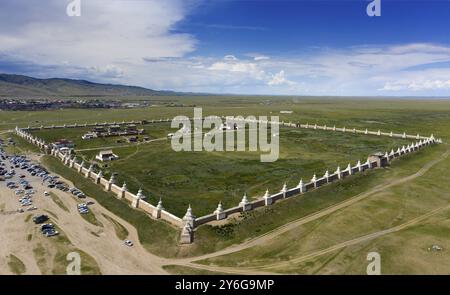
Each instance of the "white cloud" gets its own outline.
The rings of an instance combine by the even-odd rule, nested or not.
[[[229,58],[233,55],[228,55],[223,59],[226,61],[220,61],[212,63],[208,68],[209,70],[214,71],[226,72],[234,73],[234,78],[240,77],[239,83],[242,85],[248,84],[253,86],[257,80],[259,83],[271,86],[292,85],[296,82],[291,81],[286,78],[284,70],[280,70],[278,73],[274,74],[267,72],[262,68],[260,64],[255,63],[248,60],[239,60],[236,58]],[[239,73],[244,76],[236,76],[235,73]],[[271,70],[271,66],[266,69]]]
[[[229,61],[237,61],[238,59],[233,55],[226,55],[225,57],[224,55],[224,60]]]
[[[105,77],[115,78],[119,78],[123,77],[124,73],[124,70],[121,68],[117,66],[113,65],[108,65],[104,67],[100,67],[96,66],[89,69],[92,73],[94,75],[99,75]]]
[[[272,75],[272,77],[268,82],[267,84],[271,86],[276,85],[281,85],[285,84],[290,85],[296,84],[294,82],[290,81],[285,77],[285,73],[284,70],[281,70],[280,72],[274,75]]]
[[[222,70],[234,72],[241,72],[253,74],[257,74],[261,73],[260,69],[259,71],[256,65],[251,63],[246,62],[232,63],[220,62],[216,62],[209,67],[210,70]]]
[[[262,55],[260,56],[255,56],[254,59],[255,61],[268,60],[270,59],[270,57]]]
[[[145,63],[143,58],[180,57],[194,50],[196,41],[191,35],[175,33],[171,31],[176,23],[183,19],[186,13],[186,7],[181,0],[168,0],[164,1],[152,0],[109,1],[99,0],[82,1],[82,15],[78,17],[67,17],[65,8],[68,1],[55,0],[41,1],[37,5],[24,0],[19,0],[8,4],[0,12],[0,53],[38,64],[69,65],[76,67],[89,69],[96,68],[122,68],[124,72],[127,66],[131,67]]]
[[[153,64],[151,69],[142,67],[135,76],[152,78],[147,81],[137,80],[142,85],[148,85],[158,88],[192,91],[255,94],[278,94],[343,95],[449,95],[446,81],[450,80],[450,47],[438,46],[431,44],[405,44],[393,46],[362,46],[339,49],[324,49],[316,48],[313,53],[287,57],[273,56],[267,60],[255,61],[254,57],[262,54],[246,55],[242,59],[221,56],[215,57],[205,57],[199,56],[187,58],[169,59]],[[435,64],[445,63],[437,69]]]
[[[208,68],[209,70],[216,71],[223,71],[243,73],[255,79],[260,80],[264,78],[266,74],[265,74],[264,70],[260,69],[257,64],[247,61],[240,61],[232,55],[228,55],[224,57],[224,61],[220,61],[212,63]]]

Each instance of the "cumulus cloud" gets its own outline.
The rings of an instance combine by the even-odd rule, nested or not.
[[[220,71],[237,72],[246,74],[251,77],[255,79],[262,79],[266,76],[264,70],[260,69],[257,64],[245,60],[241,61],[232,55],[228,55],[224,57],[224,61],[215,62],[208,67],[209,70],[216,71]]]
[[[267,72],[258,64],[249,60],[239,60],[232,55],[227,55],[224,59],[225,61],[216,62],[210,65],[208,69],[213,71],[232,72],[245,74],[249,78],[257,80],[262,81],[267,85],[273,86],[280,85],[292,85],[296,83],[287,79],[284,70],[280,70],[278,73],[272,74],[269,72]],[[250,84],[254,84],[254,81],[246,81]],[[242,79],[240,83],[243,83]],[[267,69],[270,70],[269,66]]]
[[[447,82],[450,78],[450,61],[450,48],[440,46],[421,44],[423,45],[383,46],[366,46],[335,49],[317,49],[311,54],[290,57],[272,56],[269,60],[255,61],[253,56],[238,58],[232,54],[228,56],[206,57],[199,56],[166,60],[152,64],[151,84],[160,88],[190,91],[259,94],[277,94],[346,95],[443,95],[448,94]],[[147,73],[149,68],[141,68],[140,72]]]
[[[144,63],[144,58],[181,57],[195,49],[195,39],[190,35],[171,32],[173,26],[186,15],[186,7],[181,0],[169,0],[165,1],[151,0],[141,1],[137,0],[123,1],[113,0],[109,1],[97,0],[82,1],[82,15],[78,17],[70,17],[66,15],[66,6],[70,1],[51,0],[34,3],[24,0],[16,0],[6,4],[2,3],[2,8],[0,12],[0,52],[11,57],[45,65],[51,64],[69,66],[89,69],[102,68],[105,74],[110,75],[112,69],[123,68],[119,72],[123,72],[127,65],[132,66]]]
[[[272,75],[272,77],[268,82],[267,84],[272,86],[275,85],[281,85],[285,84],[290,85],[296,84],[292,81],[290,81],[285,77],[285,73],[284,70],[281,70],[280,72],[274,75]]]
[[[256,64],[245,62],[232,63],[222,62],[217,62],[212,64],[209,68],[211,70],[218,70],[236,72],[240,72],[254,74],[259,74],[255,76],[257,76],[262,72],[258,69]]]
[[[114,65],[108,65],[104,67],[101,67],[95,66],[89,69],[92,73],[94,75],[99,75],[105,77],[115,78],[119,78],[123,77],[124,73],[123,69]]]

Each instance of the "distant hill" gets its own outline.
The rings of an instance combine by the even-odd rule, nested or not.
[[[58,78],[45,79],[41,79],[20,75],[0,74],[0,97],[36,97],[87,96],[147,96],[170,95],[182,95],[184,94],[170,91],[160,91],[133,86],[94,83],[89,81]]]

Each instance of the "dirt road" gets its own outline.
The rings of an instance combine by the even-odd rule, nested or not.
[[[366,235],[350,240],[334,245],[325,249],[320,250],[301,257],[291,259],[288,261],[273,263],[258,267],[248,267],[247,270],[270,269],[270,268],[288,266],[293,264],[298,263],[320,256],[340,249],[349,246],[353,245],[370,240],[389,234],[400,231],[424,221],[430,217],[442,212],[448,209],[450,209],[450,205],[438,208],[402,224],[397,226],[376,232]]]
[[[83,149],[79,149],[75,150],[76,152],[91,151],[100,150],[115,149],[129,147],[135,147],[142,144],[146,144],[158,141],[163,141],[167,140],[167,137],[161,137],[163,138],[158,138],[150,140],[144,142],[134,143],[136,144],[121,145],[101,147],[89,148]]]

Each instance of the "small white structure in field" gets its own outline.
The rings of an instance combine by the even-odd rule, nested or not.
[[[103,162],[108,161],[117,160],[119,157],[115,154],[114,154],[112,150],[107,150],[103,151],[100,151],[98,155],[96,155],[96,159]]]

